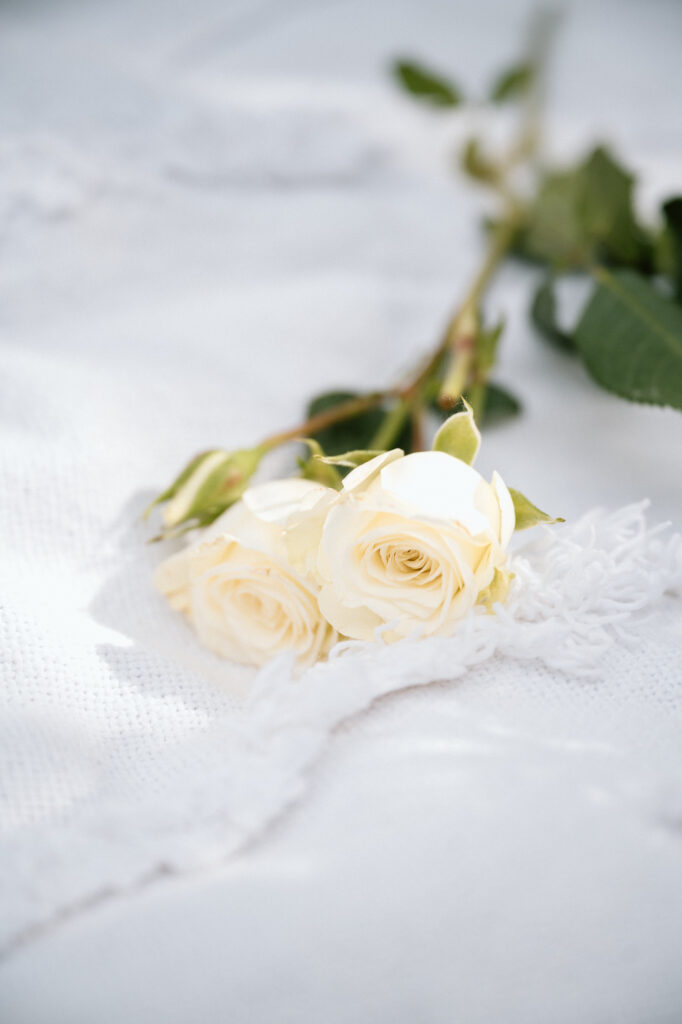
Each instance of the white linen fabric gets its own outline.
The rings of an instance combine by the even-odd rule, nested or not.
[[[281,660],[256,677],[211,657],[151,587],[160,549],[147,546],[141,510],[191,454],[210,445],[240,447],[298,419],[306,398],[329,387],[380,386],[431,345],[480,255],[481,238],[472,190],[451,175],[453,146],[478,126],[466,111],[444,119],[409,107],[385,81],[387,56],[417,50],[482,92],[518,36],[521,4],[483,1],[459,13],[447,0],[333,4],[167,3],[122,3],[6,4],[0,7],[0,304],[2,453],[0,467],[0,791],[1,943],[12,956],[0,973],[0,1017],[23,1024],[215,1019],[224,994],[222,934],[234,965],[227,1004],[231,1021],[485,1022],[671,1024],[679,1019],[680,823],[682,819],[679,538],[654,526],[668,518],[679,531],[680,419],[673,411],[631,406],[597,390],[576,362],[538,343],[526,325],[532,270],[506,268],[491,296],[490,313],[508,316],[496,379],[523,398],[523,416],[486,434],[479,462],[569,524],[531,537],[518,557],[513,601],[499,617],[474,616],[452,640],[343,649],[295,683]],[[660,81],[677,81],[680,10],[675,6],[618,3],[582,4],[568,20],[551,114],[556,151],[573,156],[606,130],[625,159],[641,169],[643,211],[679,188],[678,100]],[[98,913],[131,907],[118,897],[136,885],[138,913],[150,879],[218,863],[241,850],[228,900],[215,900],[215,919],[169,980],[144,943],[125,933],[114,955],[80,968],[104,940]],[[146,919],[157,950],[181,939],[196,902],[189,897],[178,918]],[[337,924],[340,945],[319,943],[318,905]],[[265,864],[273,887],[249,888],[237,870]],[[68,946],[68,917],[84,923],[85,953]],[[264,464],[261,479],[292,469],[291,451]],[[307,795],[276,836],[265,827]],[[297,929],[268,907],[294,903]],[[614,954],[609,967],[595,973],[601,942]],[[598,37],[610,40],[591,66],[586,55]],[[538,974],[549,979],[542,999],[527,982]],[[45,965],[67,948],[49,985]],[[312,864],[300,889],[289,873]],[[353,948],[355,969],[344,974],[344,951]],[[73,1004],[91,986],[88,1007]]]
[[[142,678],[120,671],[130,648],[104,645],[98,652],[111,671],[61,680],[51,656],[40,653],[29,676],[16,670],[3,696],[7,711],[3,749],[4,884],[2,937],[6,944],[101,895],[132,886],[164,870],[188,870],[234,853],[303,792],[306,774],[337,725],[387,693],[440,679],[456,679],[488,662],[503,686],[517,676],[514,660],[531,661],[572,678],[597,677],[602,701],[616,699],[617,679],[610,678],[608,654],[615,643],[646,651],[647,671],[656,684],[656,696],[679,713],[682,696],[675,672],[679,632],[667,633],[681,610],[664,601],[682,588],[682,536],[647,529],[641,505],[610,515],[597,511],[555,535],[548,530],[511,559],[514,580],[509,601],[492,616],[479,608],[463,621],[454,638],[407,640],[395,644],[347,642],[336,645],[329,659],[294,679],[292,659],[282,655],[256,675],[224,663],[206,680],[194,639],[174,640],[188,628],[159,604],[137,570],[119,596],[131,613],[143,619],[148,649],[155,625],[168,644],[162,661],[152,657]],[[21,666],[20,623],[10,618],[6,635]],[[677,747],[662,752],[669,768],[677,762]],[[247,695],[241,708],[233,699],[238,690]],[[195,658],[195,672],[179,667]],[[643,613],[657,612],[655,625]]]

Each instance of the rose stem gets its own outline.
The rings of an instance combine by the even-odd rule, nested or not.
[[[296,427],[270,435],[258,446],[268,451],[288,441],[313,434],[327,427],[375,407],[388,399],[399,399],[398,405],[389,411],[374,439],[392,444],[409,415],[419,419],[423,393],[448,351],[453,350],[453,365],[448,375],[450,387],[441,391],[441,399],[453,406],[459,397],[470,369],[475,362],[476,335],[471,332],[472,318],[476,317],[479,304],[500,264],[508,252],[523,214],[523,208],[508,186],[506,177],[522,161],[532,162],[537,156],[541,132],[545,66],[553,27],[553,18],[546,14],[536,23],[530,48],[531,58],[536,70],[535,82],[528,95],[519,136],[499,166],[497,180],[492,183],[506,209],[506,215],[497,223],[481,266],[464,300],[450,320],[441,340],[423,366],[404,387],[375,392],[343,402],[310,418]],[[485,394],[485,381],[479,379],[475,390],[476,406],[481,404]]]
[[[400,392],[395,389],[384,391],[379,391],[344,401],[311,417],[297,426],[271,435],[262,441],[259,446],[268,451],[288,441],[294,440],[312,435],[329,426],[355,416],[376,406],[386,399],[399,396]]]
[[[399,399],[399,403],[390,411],[372,443],[371,447],[382,448],[393,443],[415,404],[419,402],[422,391],[450,346],[465,313],[476,306],[508,248],[513,236],[516,222],[502,221],[494,233],[492,241],[483,264],[475,278],[463,304],[450,321],[442,339],[425,364],[404,387],[375,392],[342,402],[313,416],[296,426],[268,436],[257,446],[268,452],[286,442],[313,435],[323,429],[375,407],[388,399]]]

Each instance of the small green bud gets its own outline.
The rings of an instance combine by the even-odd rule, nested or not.
[[[475,422],[472,407],[463,399],[464,410],[449,417],[442,425],[436,434],[433,444],[433,450],[443,452],[461,460],[469,465],[473,465],[480,446],[481,436]]]
[[[147,508],[145,516],[157,505],[164,504],[162,516],[164,526],[162,536],[167,537],[184,531],[179,528],[189,529],[208,525],[241,497],[265,452],[265,448],[259,447],[234,451],[213,450],[202,453],[193,459],[166,490]]]

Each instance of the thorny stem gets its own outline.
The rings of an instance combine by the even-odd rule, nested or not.
[[[532,162],[538,155],[541,135],[547,56],[556,22],[556,12],[547,11],[538,16],[532,28],[529,49],[529,58],[535,69],[534,84],[527,97],[522,121],[517,138],[497,165],[495,179],[491,184],[502,202],[503,214],[493,232],[483,261],[463,301],[450,320],[440,341],[415,374],[404,386],[368,394],[339,404],[312,417],[295,427],[269,436],[259,446],[268,451],[288,441],[314,434],[327,427],[350,418],[392,399],[398,402],[387,414],[371,446],[378,448],[392,444],[408,418],[412,419],[414,440],[422,440],[422,412],[425,395],[448,352],[452,352],[452,362],[440,391],[440,402],[446,408],[454,406],[473,371],[474,383],[471,396],[475,415],[479,412],[485,397],[485,378],[475,373],[476,353],[476,330],[472,331],[481,301],[494,275],[510,248],[523,214],[523,207],[509,184],[510,174],[523,162]]]

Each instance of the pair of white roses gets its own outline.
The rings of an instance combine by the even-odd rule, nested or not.
[[[207,530],[200,541],[162,562],[154,580],[173,608],[186,614],[202,642],[216,653],[237,662],[259,666],[283,650],[295,652],[300,668],[324,656],[339,638],[375,639],[378,628],[387,641],[411,635],[452,635],[458,623],[476,603],[490,604],[504,598],[507,590],[506,549],[515,527],[515,509],[509,490],[496,472],[488,484],[472,466],[440,450],[406,455],[399,448],[376,456],[347,474],[340,491],[309,480],[289,478],[252,487]]]

